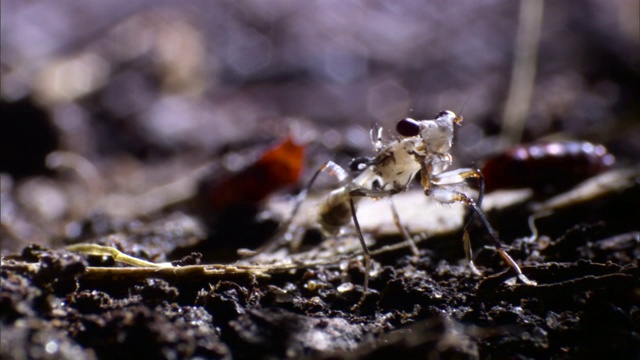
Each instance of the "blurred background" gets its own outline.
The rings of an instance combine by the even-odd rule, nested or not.
[[[337,0],[319,1],[162,1],[13,1],[2,1],[2,55],[0,154],[4,226],[15,197],[23,203],[35,202],[42,219],[73,218],[74,203],[85,203],[92,189],[72,196],[47,182],[59,175],[45,165],[46,155],[58,149],[81,156],[92,168],[104,191],[137,192],[166,183],[208,161],[219,161],[221,171],[234,171],[246,164],[242,152],[264,147],[291,132],[308,143],[305,179],[314,167],[330,158],[342,163],[354,156],[372,154],[368,131],[376,123],[392,130],[397,120],[404,117],[427,118],[446,108],[464,116],[464,125],[458,130],[454,152],[456,163],[465,166],[513,144],[544,138],[580,139],[605,144],[623,165],[640,161],[640,6],[637,0],[540,1],[464,0],[454,2]],[[13,226],[13,237],[41,239],[51,235]]]

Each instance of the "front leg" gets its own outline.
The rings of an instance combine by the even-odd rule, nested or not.
[[[477,206],[481,207],[484,195],[485,184],[483,175],[479,169],[475,168],[462,168],[459,169],[439,174],[432,177],[431,180],[435,185],[444,186],[455,186],[463,183],[467,183],[469,179],[476,180],[478,188],[478,197],[476,201]],[[463,228],[465,236],[465,252],[468,256],[467,260],[470,260],[471,254],[471,249],[468,243],[468,232],[467,230],[477,212],[472,211]]]
[[[520,268],[505,250],[503,245],[500,241],[496,232],[490,224],[484,213],[475,201],[467,195],[461,192],[445,187],[432,187],[426,194],[433,197],[439,202],[448,204],[457,203],[463,203],[469,205],[481,220],[491,238],[496,250],[504,261],[515,271],[519,279],[524,283],[530,285],[536,285],[535,281],[528,279],[522,272]],[[468,234],[465,237],[465,251],[467,254],[471,269],[475,268],[470,257],[471,255],[471,247],[469,241]]]
[[[452,185],[457,185],[465,183],[469,180],[476,180],[479,194],[475,204],[481,206],[484,194],[484,190],[485,186],[484,177],[480,170],[476,168],[462,168],[460,169],[454,170],[432,176],[430,180],[435,185],[443,186]]]

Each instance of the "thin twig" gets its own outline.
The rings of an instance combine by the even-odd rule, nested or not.
[[[512,144],[520,143],[529,110],[534,87],[537,63],[537,59],[544,8],[544,0],[521,0],[520,5],[515,54],[508,94],[503,115],[502,129],[503,137]]]

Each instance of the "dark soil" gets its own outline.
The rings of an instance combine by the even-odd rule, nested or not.
[[[353,310],[362,292],[362,264],[355,259],[338,265],[303,268],[275,274],[267,278],[241,274],[212,276],[208,278],[161,275],[142,278],[84,275],[93,261],[71,252],[28,246],[19,254],[2,259],[2,353],[8,358],[191,358],[299,358],[386,357],[396,354],[406,357],[473,358],[637,358],[640,351],[640,271],[637,260],[640,255],[640,233],[633,231],[611,236],[607,234],[622,231],[602,225],[581,224],[543,245],[519,240],[511,244],[511,254],[524,265],[521,269],[539,285],[507,284],[512,276],[491,250],[482,251],[476,261],[489,276],[477,278],[455,259],[455,246],[453,260],[446,260],[446,248],[432,249],[431,243],[457,242],[456,235],[427,241],[420,259],[414,259],[403,250],[374,257],[374,273],[367,298],[359,309]],[[199,263],[199,253],[175,262],[180,265]],[[637,185],[624,195],[639,199]],[[126,237],[119,246],[126,249],[133,246]],[[544,225],[539,230],[546,233],[556,230]],[[608,201],[620,201],[620,197],[610,197]],[[153,254],[152,248],[139,250]]]

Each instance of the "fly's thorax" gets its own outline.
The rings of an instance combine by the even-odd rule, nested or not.
[[[373,161],[371,166],[366,169],[354,180],[354,184],[367,189],[397,191],[403,190],[420,169],[420,163],[416,157],[417,147],[421,142],[420,137],[412,137],[393,142],[380,151]]]
[[[429,152],[438,153],[446,153],[451,149],[454,133],[454,123],[449,119],[439,119],[437,120],[426,120],[422,122],[423,128],[420,135],[425,143]]]

